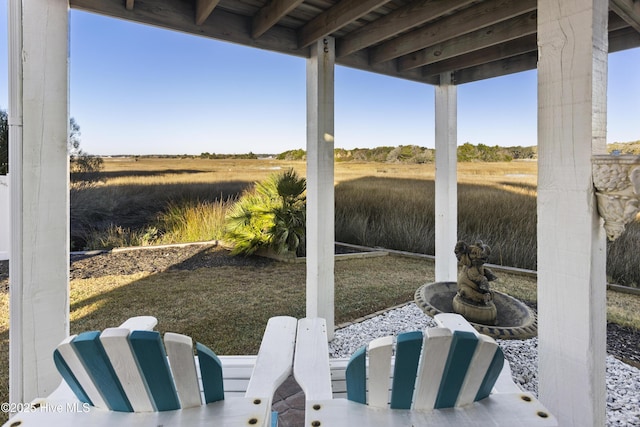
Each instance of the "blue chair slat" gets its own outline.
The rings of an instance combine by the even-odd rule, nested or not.
[[[366,346],[363,346],[354,353],[349,360],[345,374],[347,385],[347,399],[362,404],[366,404],[366,384],[367,380],[366,371]]]
[[[127,412],[133,412],[131,405],[121,385],[105,351],[100,341],[100,332],[94,331],[79,334],[71,343],[78,356],[86,368],[94,383],[110,409],[114,411]]]
[[[80,384],[75,376],[70,369],[62,356],[56,348],[53,355],[55,365],[58,371],[74,393],[79,400],[84,403],[88,403],[93,406],[95,406],[87,395],[85,391]]]
[[[455,331],[453,334],[450,351],[444,370],[438,393],[434,407],[436,409],[454,407],[469,367],[470,362],[473,357],[476,347],[478,343],[478,339],[473,332]]]
[[[489,367],[476,396],[473,401],[478,401],[488,397],[492,390],[503,368],[504,362],[504,356],[502,351],[500,347],[497,347],[493,358]]]
[[[210,403],[224,400],[224,393],[222,367],[220,360],[211,349],[200,343],[196,343],[197,355],[198,355],[201,377],[203,385],[204,395],[206,403]]]
[[[412,402],[419,360],[422,346],[423,336],[422,331],[415,331],[398,335],[396,346],[396,355],[393,378],[390,408],[394,409],[410,409]]]
[[[158,411],[163,411],[180,409],[180,405],[176,389],[168,363],[166,353],[163,346],[159,332],[155,331],[132,331],[128,338],[142,375],[153,399],[155,406]]]

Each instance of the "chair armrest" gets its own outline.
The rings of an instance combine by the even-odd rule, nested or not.
[[[292,369],[297,322],[296,318],[285,316],[273,317],[268,321],[255,364],[246,392],[246,397],[258,397],[271,400],[274,393],[278,386],[282,384],[291,373]]]
[[[296,356],[294,362],[294,377],[304,392],[307,401],[314,400],[325,400],[332,399],[332,394],[328,347],[328,342],[325,319],[320,318],[306,318],[298,321],[298,329],[296,343]]]

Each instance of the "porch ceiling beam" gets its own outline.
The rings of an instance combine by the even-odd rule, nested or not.
[[[219,2],[219,0],[196,0],[196,12],[195,19],[196,25],[202,25],[207,19],[211,14]]]
[[[490,0],[471,7],[458,13],[442,19],[433,24],[405,34],[371,49],[370,56],[371,63],[378,63],[396,58],[419,50],[458,36],[475,31],[522,14],[536,10],[537,6],[537,0]]]
[[[268,33],[256,40],[252,39],[249,31],[252,19],[235,14],[217,8],[202,25],[197,25],[193,18],[193,5],[187,2],[168,0],[155,0],[151,2],[138,2],[133,12],[123,9],[121,0],[103,0],[98,2],[94,0],[69,0],[70,5],[74,8],[117,18],[146,24],[234,43],[304,57],[308,57],[308,50],[298,50],[297,45],[296,31],[279,26],[275,27]]]
[[[537,50],[537,38],[535,33],[527,36],[509,41],[503,44],[495,45],[431,64],[421,68],[423,76],[434,76],[445,72],[459,70],[463,68],[467,68],[505,59]]]
[[[640,32],[640,1],[635,0],[610,0],[609,7],[632,27],[637,31]]]
[[[627,27],[627,28],[615,31],[609,32],[609,52],[615,52],[640,47],[640,33],[631,27]]]
[[[536,51],[501,60],[465,69],[454,72],[454,81],[457,85],[491,78],[514,73],[531,70],[536,68],[538,59]]]
[[[259,10],[257,14],[253,17],[252,26],[252,38],[258,38],[275,25],[283,17],[300,5],[305,0],[272,0]]]
[[[398,59],[398,69],[404,71],[458,56],[478,50],[501,44],[525,36],[536,34],[537,29],[536,12],[530,12],[512,19],[498,23],[428,47]]]
[[[336,41],[336,57],[342,57],[368,47],[411,28],[436,19],[449,13],[466,6],[476,0],[451,0],[447,1],[429,0],[416,0],[376,20],[362,28]]]
[[[306,47],[323,37],[328,35],[363,16],[375,9],[388,2],[388,0],[343,0],[310,21],[299,30],[298,47],[302,48]]]
[[[125,4],[125,8],[128,10],[133,10],[134,8],[134,4],[135,0],[126,0]]]
[[[524,71],[528,71],[537,67],[537,42],[531,51],[523,53],[519,55],[511,56],[489,62],[486,60],[475,66],[463,69],[454,72],[454,80],[457,85]],[[633,48],[640,47],[640,34],[630,27],[621,19],[616,15],[610,12],[609,17],[609,53]],[[436,63],[431,66],[427,66],[422,68],[425,79],[431,76],[431,70],[436,70],[440,63]],[[470,56],[479,55],[481,51],[466,55]],[[454,58],[449,61],[453,62],[461,58]],[[523,39],[522,47],[525,48],[526,44]],[[460,61],[466,65],[469,63]],[[489,54],[486,59],[490,59]],[[448,61],[441,61],[445,63]]]

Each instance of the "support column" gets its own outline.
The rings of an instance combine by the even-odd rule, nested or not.
[[[436,150],[435,169],[435,250],[435,281],[457,281],[457,260],[454,253],[454,248],[457,241],[457,87],[453,84],[451,73],[445,73],[440,75],[440,83],[435,89],[435,146]]]
[[[60,380],[52,359],[52,351],[69,332],[69,200],[67,144],[68,132],[68,0],[9,0],[9,92],[10,186],[11,196],[10,311],[10,401],[25,402],[52,392]]]
[[[590,426],[605,425],[606,394],[605,379],[606,333],[606,250],[605,235],[597,211],[592,182],[591,155],[606,151],[607,17],[608,2],[596,0],[538,0],[538,40],[539,52],[538,75],[538,293],[539,337],[539,398],[559,420],[560,425]]]
[[[334,329],[334,247],[335,242],[334,219],[334,82],[335,47],[333,37],[325,37],[311,46],[311,55],[307,62],[307,204],[306,249],[307,282],[306,293],[306,317],[320,317],[326,319],[328,337],[332,340]]]

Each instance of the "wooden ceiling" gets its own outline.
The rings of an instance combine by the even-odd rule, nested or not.
[[[229,0],[70,0],[71,7],[105,15],[268,50],[304,57],[309,57],[309,46],[323,37],[330,36],[336,38],[336,64],[401,78],[438,85],[440,73],[451,72],[456,85],[536,68],[537,56],[537,0]],[[609,27],[609,51],[613,52],[640,46],[640,0],[610,0]]]

